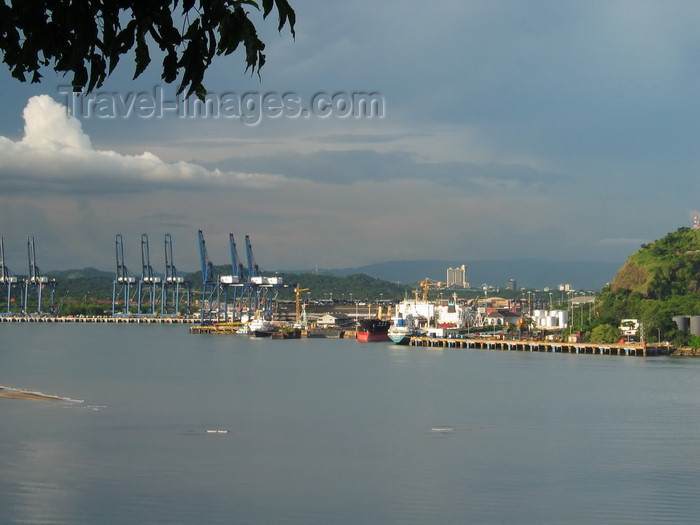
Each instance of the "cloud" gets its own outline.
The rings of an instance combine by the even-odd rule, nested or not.
[[[74,195],[154,192],[165,188],[191,191],[219,189],[263,189],[276,188],[285,183],[285,178],[276,174],[208,169],[199,165],[182,161],[170,163],[147,151],[139,155],[125,155],[114,151],[93,149],[90,138],[83,132],[81,122],[68,115],[66,108],[47,95],[30,97],[23,114],[25,122],[24,136],[19,142],[0,136],[0,182],[5,193],[49,192]]]
[[[77,119],[68,117],[65,108],[57,103],[50,97],[46,95],[32,97],[23,111],[23,117],[25,121],[25,136],[20,143],[33,151],[39,149],[55,151],[62,151],[67,153],[91,150],[91,143],[89,138],[82,130],[82,126]]]
[[[561,190],[564,178],[558,174],[545,171],[524,164],[492,162],[485,163],[450,161],[425,161],[414,154],[402,151],[381,152],[364,148],[350,151],[324,150],[304,154],[294,153],[271,154],[264,157],[232,158],[222,164],[238,165],[243,169],[259,169],[272,172],[282,172],[289,178],[347,186],[364,181],[384,182],[414,180],[424,180],[443,190],[477,193],[489,192],[494,190],[516,193],[531,191],[550,193]]]
[[[699,34],[694,26],[700,6],[675,0],[667,4],[629,0],[608,3],[445,1],[441,9],[431,10],[415,0],[381,3],[359,0],[351,4],[313,1],[297,6],[297,40],[277,34],[275,24],[265,24],[268,60],[261,77],[238,74],[245,58],[215,60],[205,82],[211,93],[294,92],[306,99],[319,92],[381,91],[387,108],[385,119],[266,119],[253,127],[231,120],[177,118],[69,119],[64,109],[46,96],[25,103],[40,87],[17,84],[8,74],[0,77],[6,102],[0,109],[0,222],[14,227],[3,232],[8,250],[22,260],[27,234],[36,235],[44,267],[112,266],[114,233],[123,233],[131,254],[138,253],[138,236],[145,231],[157,238],[166,230],[175,236],[179,266],[197,268],[196,229],[204,229],[214,261],[228,260],[227,233],[252,234],[259,261],[269,268],[349,266],[399,258],[497,258],[520,257],[622,261],[641,244],[693,222],[687,211],[696,208],[698,161],[695,146],[700,129]],[[120,67],[104,86],[107,93],[150,92],[160,81],[157,70],[132,80],[132,69]],[[24,130],[18,110],[26,104]]]

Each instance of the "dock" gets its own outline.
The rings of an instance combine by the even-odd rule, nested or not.
[[[272,334],[271,339],[288,339],[311,338],[344,339],[356,339],[356,331],[352,330],[324,330],[294,329],[284,328],[279,331]],[[239,323],[216,323],[208,325],[199,325],[190,327],[188,331],[192,334],[219,335],[229,335],[236,334],[243,325]]]
[[[649,345],[637,342],[619,343],[550,342],[546,341],[485,339],[477,338],[447,338],[425,337],[413,337],[410,342],[411,346],[442,348],[455,348],[512,351],[552,353],[579,354],[621,356],[638,356],[642,357],[662,355],[674,355],[675,348],[669,345]]]
[[[409,346],[440,349],[447,348],[571,354],[613,356],[633,356],[642,357],[655,356],[700,357],[700,349],[677,347],[667,344],[645,344],[637,342],[617,343],[596,343],[520,340],[462,337],[451,338],[422,336],[411,338]],[[0,323],[31,323],[65,324],[82,323],[117,324],[190,324],[189,333],[194,334],[225,335],[235,334],[241,326],[241,322],[217,323],[202,326],[200,317],[138,316],[129,316],[107,317],[103,316],[69,317],[39,316],[0,316]],[[352,330],[331,331],[325,330],[300,330],[298,334],[278,334],[275,339],[313,338],[318,337],[327,338],[356,339],[356,332]]]
[[[0,316],[0,323],[49,323],[56,324],[79,323],[125,324],[193,324],[200,323],[200,318],[173,317],[165,316],[156,317],[152,316],[120,316],[116,317],[94,316],[87,316],[83,317],[79,316],[72,317],[52,316],[45,316]]]

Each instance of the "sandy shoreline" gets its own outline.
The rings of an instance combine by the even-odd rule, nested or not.
[[[0,387],[0,398],[11,399],[17,399],[41,401],[58,401],[62,398],[55,396],[53,396],[35,392],[31,392],[9,389],[5,387]]]

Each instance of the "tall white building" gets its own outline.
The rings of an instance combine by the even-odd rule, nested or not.
[[[469,283],[467,279],[467,271],[465,265],[461,265],[461,267],[457,268],[448,268],[446,281],[448,287],[458,287],[469,288]]]

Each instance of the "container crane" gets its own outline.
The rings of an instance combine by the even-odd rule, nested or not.
[[[283,285],[282,277],[266,277],[261,275],[260,269],[253,255],[252,246],[249,235],[245,235],[246,246],[246,250],[248,265],[248,281],[253,288],[256,308],[261,308],[264,310],[270,310],[272,305],[272,299],[267,292],[267,288],[277,288]],[[260,296],[260,288],[263,288],[264,296],[261,300]]]
[[[207,253],[206,244],[201,228],[198,232],[203,288],[202,294],[201,315],[202,323],[211,322],[212,310],[215,292],[217,295],[217,309],[219,304],[218,295],[220,291],[220,284],[218,280],[215,268]],[[205,321],[205,314],[207,318]]]
[[[172,244],[172,238],[170,233],[166,233],[164,241],[165,251],[165,279],[162,285],[162,292],[161,313],[168,316],[168,306],[169,302],[168,295],[168,291],[172,286],[172,315],[178,315],[180,306],[180,286],[184,284],[186,288],[186,313],[190,314],[190,301],[191,283],[185,280],[178,272],[174,264]]]
[[[232,271],[234,278],[236,278],[240,281],[243,277],[243,273],[245,269],[238,255],[237,248],[233,233],[229,233],[229,242],[231,254],[232,262]]]
[[[220,276],[220,283],[225,286],[224,291],[225,315],[225,320],[228,320],[228,289],[233,287],[233,297],[232,301],[234,313],[236,309],[237,296],[241,305],[239,308],[239,316],[240,318],[243,300],[244,290],[251,285],[243,280],[243,276],[245,269],[238,256],[237,247],[233,233],[229,233],[229,245],[231,257],[232,271],[232,275]],[[237,294],[239,287],[241,290],[240,296]]]
[[[115,242],[116,252],[116,275],[113,284],[112,307],[112,316],[116,316],[116,306],[118,294],[116,289],[120,287],[122,292],[124,304],[123,311],[123,315],[129,315],[130,292],[130,288],[132,284],[136,283],[136,279],[128,270],[124,262],[123,238],[121,234],[116,234]]]
[[[237,253],[235,241],[232,232],[229,235],[229,243],[231,256],[232,268],[232,275],[221,275],[219,278],[219,282],[223,285],[237,285],[241,284],[241,277],[238,269],[243,267],[240,263]]]
[[[252,246],[249,235],[245,235],[246,251],[248,267],[248,280],[252,282],[254,277],[258,277],[260,272],[259,271],[259,267],[255,261],[252,250]]]
[[[138,297],[137,312],[139,315],[142,313],[143,293],[145,287],[148,294],[148,303],[150,306],[150,315],[155,315],[156,311],[156,295],[157,285],[162,284],[163,278],[155,272],[150,262],[150,254],[149,243],[147,234],[142,234],[141,239],[141,249],[142,271],[141,277],[138,283]],[[163,291],[161,285],[161,303]]]
[[[54,304],[56,281],[47,277],[42,275],[40,270],[36,263],[36,254],[34,237],[30,236],[27,241],[28,257],[29,271],[27,280],[25,282],[24,302],[22,310],[28,312],[28,303],[29,287],[36,288],[37,306],[36,313],[40,315],[42,306],[42,292],[44,287],[48,285],[50,290],[50,303],[51,313],[54,313]]]
[[[249,235],[245,235],[246,253],[248,268],[248,272],[247,279],[252,287],[251,296],[251,301],[253,309],[258,309],[260,305],[259,290],[257,285],[260,284],[258,277],[259,277],[259,267],[257,264],[253,255],[252,246]]]
[[[7,309],[6,313],[9,317],[11,313],[11,305],[12,299],[11,294],[12,286],[18,284],[18,278],[11,273],[5,262],[4,239],[0,236],[0,284],[4,284],[6,287],[6,297]]]

